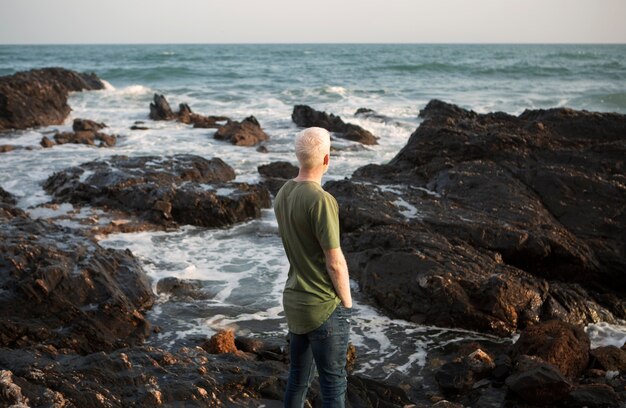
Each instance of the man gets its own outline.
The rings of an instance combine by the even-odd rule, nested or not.
[[[345,370],[352,302],[347,265],[340,247],[338,205],[333,196],[321,188],[321,180],[330,163],[330,134],[325,129],[313,127],[304,130],[296,136],[295,149],[300,166],[298,176],[284,184],[276,196],[274,208],[282,241],[290,266],[283,294],[283,303],[289,329],[290,347],[290,370],[285,398],[285,407],[303,407],[308,389],[314,373],[314,361],[318,371],[324,407],[344,407],[347,383]]]

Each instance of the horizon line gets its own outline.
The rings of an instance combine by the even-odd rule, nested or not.
[[[104,42],[82,43],[78,42],[74,43],[52,42],[50,43],[0,43],[0,46],[151,46],[171,46],[180,45],[184,46],[189,45],[626,45],[626,42],[170,42],[172,43],[164,42],[126,42],[114,43]]]

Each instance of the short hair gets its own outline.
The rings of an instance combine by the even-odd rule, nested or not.
[[[296,156],[302,168],[314,168],[322,164],[324,156],[330,153],[330,133],[325,129],[317,127],[311,127],[302,131],[296,136],[295,143],[295,150]]]

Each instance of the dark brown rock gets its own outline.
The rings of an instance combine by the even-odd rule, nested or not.
[[[149,117],[153,120],[173,120],[176,116],[173,112],[169,104],[164,96],[158,94],[154,94],[153,102],[150,105],[150,112]]]
[[[15,129],[23,129],[33,127],[62,124],[70,111],[67,101],[68,94],[75,91],[104,89],[104,85],[95,74],[83,74],[60,68],[44,68],[21,72],[8,76],[0,77],[0,130]]]
[[[8,192],[1,187],[0,188],[0,203],[10,205],[15,205],[17,201],[14,195]]]
[[[216,158],[209,160],[194,155],[179,155],[165,158],[149,156],[129,158],[124,156],[114,156],[105,161],[90,162],[53,174],[43,186],[59,200],[113,208],[132,213],[158,225],[168,226],[180,224],[188,224],[209,227],[222,227],[260,216],[261,208],[270,207],[269,192],[261,186],[229,182],[235,178],[234,170],[220,159]]]
[[[152,306],[153,296],[147,277],[138,262],[129,251],[105,249],[83,237],[74,235],[69,231],[43,221],[33,221],[21,212],[0,212],[0,271],[2,290],[0,298],[0,347],[25,347],[40,344],[48,344],[58,348],[72,349],[79,353],[86,353],[117,348],[141,343],[149,333],[149,325],[141,313]]]
[[[602,384],[589,384],[575,387],[569,394],[565,401],[564,406],[571,408],[613,408],[623,406],[624,401],[620,397],[610,386]]]
[[[358,169],[350,180],[330,182],[324,186],[338,199],[343,236],[342,240],[352,273],[364,291],[390,315],[422,323],[460,327],[503,334],[556,318],[576,324],[604,321],[616,323],[626,318],[626,275],[620,272],[626,269],[626,245],[621,232],[626,226],[626,218],[616,209],[626,206],[622,159],[626,156],[626,116],[566,110],[530,111],[517,117],[502,113],[480,114],[438,101],[433,101],[420,113],[424,120],[395,158],[387,165],[369,165]]]
[[[257,169],[263,178],[263,184],[268,188],[271,193],[275,196],[287,180],[297,177],[299,170],[297,167],[288,162],[281,161],[259,166]]]
[[[15,147],[12,145],[8,145],[4,144],[6,145],[0,145],[0,153],[4,153],[9,152],[15,150]]]
[[[116,136],[109,135],[91,130],[79,130],[81,131],[69,132],[59,132],[54,135],[55,144],[78,144],[95,145],[95,141],[100,141],[100,147],[111,147],[115,146],[117,140]],[[42,145],[46,145],[43,147],[48,147],[50,144],[42,139]]]
[[[342,119],[338,116],[324,112],[317,111],[309,106],[305,105],[295,105],[292,114],[292,121],[301,127],[320,127],[334,133],[339,137],[349,140],[359,142],[366,145],[373,145],[378,144],[376,137],[368,131],[356,125],[348,123],[344,123]]]
[[[92,131],[96,132],[108,126],[104,123],[100,123],[90,120],[76,118],[78,119],[74,119],[72,128],[74,132],[88,131]]]
[[[213,137],[217,140],[225,140],[235,145],[242,146],[253,146],[269,139],[269,137],[262,129],[259,123],[253,115],[244,119],[242,122],[232,121],[223,126],[219,127]]]
[[[513,349],[514,359],[524,355],[537,356],[558,368],[562,374],[571,379],[577,378],[586,368],[589,361],[590,341],[582,327],[573,325],[559,320],[552,320],[526,328],[521,334]]]
[[[231,122],[230,118],[222,116],[205,116],[194,113],[191,109],[187,104],[180,104],[178,115],[178,121],[187,124],[192,124],[194,128],[218,128],[222,126],[226,123]]]
[[[626,351],[614,346],[603,346],[590,351],[591,356],[590,367],[601,369],[607,371],[611,371],[626,372]]]
[[[50,148],[54,146],[56,144],[46,136],[44,136],[41,141],[40,144],[43,148]]]
[[[550,364],[543,362],[539,359],[524,359],[518,363],[518,367],[515,373],[510,376],[506,379],[506,385],[516,394],[522,399],[532,404],[542,406],[549,406],[563,400],[568,394],[572,388],[572,384],[566,379],[556,367]]]

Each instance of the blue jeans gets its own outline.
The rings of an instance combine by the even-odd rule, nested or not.
[[[339,305],[327,320],[318,328],[308,333],[299,335],[290,332],[290,370],[284,402],[285,408],[302,408],[306,398],[306,394],[314,375],[314,367],[317,367],[323,402],[323,407],[341,408],[345,407],[345,395],[347,386],[346,357],[350,328],[351,309]]]

